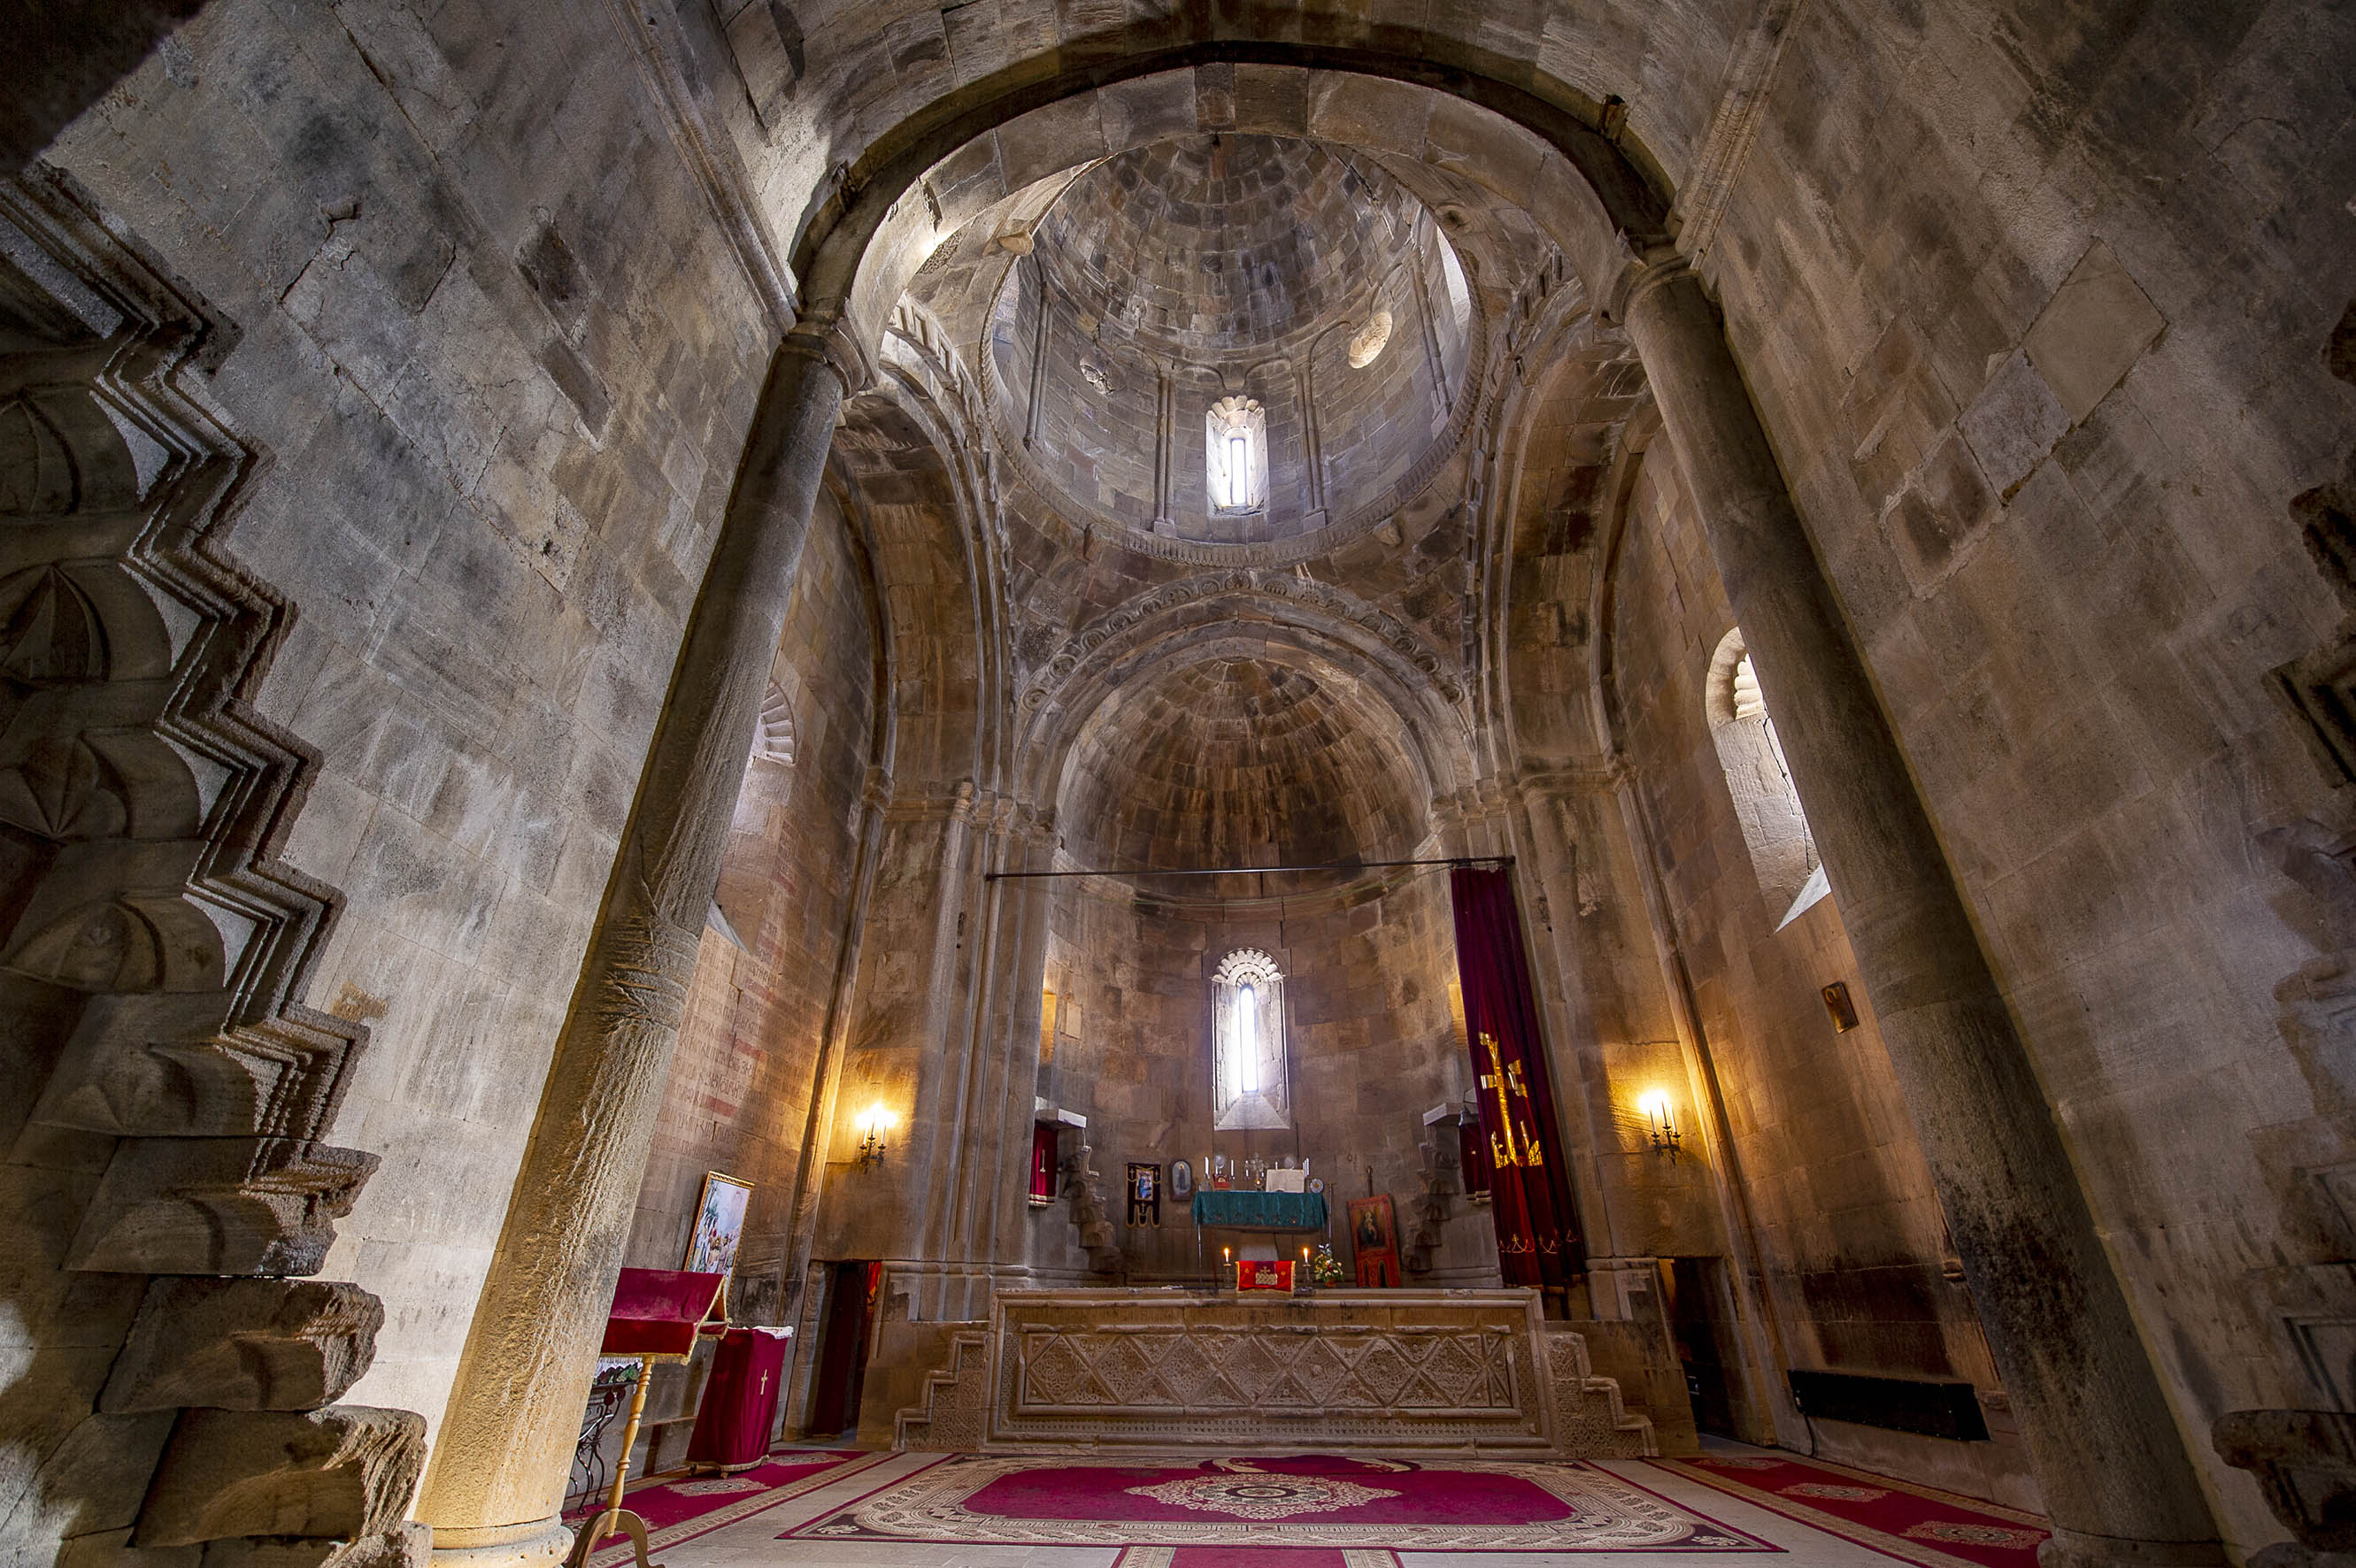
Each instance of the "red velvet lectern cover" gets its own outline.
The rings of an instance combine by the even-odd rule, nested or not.
[[[686,1356],[691,1351],[699,1328],[710,1316],[727,1276],[720,1273],[698,1273],[625,1268],[620,1272],[601,1353],[609,1356]]]
[[[766,1456],[790,1339],[788,1333],[751,1328],[730,1329],[717,1349],[700,1405],[687,1456],[689,1462],[734,1468],[755,1464]]]

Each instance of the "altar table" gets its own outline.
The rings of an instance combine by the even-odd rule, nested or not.
[[[1193,1200],[1193,1219],[1197,1227],[1288,1232],[1323,1232],[1327,1224],[1327,1210],[1322,1194],[1270,1192],[1253,1189],[1197,1189]]]
[[[1537,1291],[1321,1291],[1312,1298],[1172,1289],[997,1291],[988,1328],[986,1383],[985,1453],[1204,1446],[1245,1451],[1298,1447],[1521,1453],[1564,1451],[1570,1408],[1580,1405],[1589,1369],[1576,1336],[1547,1333]]]

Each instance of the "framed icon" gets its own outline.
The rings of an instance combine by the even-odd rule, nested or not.
[[[1151,1225],[1158,1228],[1161,1223],[1161,1168],[1157,1163],[1130,1162],[1127,1166],[1127,1223],[1131,1226]]]
[[[691,1273],[732,1273],[747,1212],[752,1184],[717,1172],[706,1172],[682,1269]]]

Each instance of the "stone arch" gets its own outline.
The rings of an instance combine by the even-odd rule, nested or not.
[[[1209,129],[1323,140],[1364,149],[1394,169],[1441,165],[1529,215],[1569,259],[1597,301],[1608,301],[1622,273],[1644,251],[1668,243],[1666,186],[1624,134],[1606,140],[1574,89],[1517,70],[1526,86],[1476,68],[1451,71],[1440,61],[1466,50],[1444,39],[1416,35],[1390,41],[1440,50],[1427,58],[1373,48],[1324,48],[1253,39],[1214,40],[1118,58],[1104,65],[1039,79],[1036,64],[1009,68],[952,96],[960,110],[917,113],[879,138],[808,216],[794,257],[807,310],[822,324],[848,315],[851,334],[863,347],[874,344],[895,301],[941,241],[990,205],[1101,159],[1167,136]]]
[[[1020,763],[1020,791],[1069,829],[1081,825],[1067,820],[1077,758],[1103,736],[1118,731],[1128,698],[1171,673],[1211,659],[1254,658],[1295,667],[1345,696],[1359,726],[1392,756],[1424,819],[1419,843],[1429,843],[1439,828],[1440,808],[1473,780],[1472,740],[1454,702],[1442,697],[1432,677],[1363,627],[1309,603],[1259,595],[1248,583],[1163,607],[1090,645],[1054,690],[1037,687],[1029,691]]]
[[[950,430],[964,411],[936,401],[932,389],[903,366],[844,405],[829,464],[832,493],[862,539],[876,576],[875,589],[889,666],[889,690],[882,695],[882,764],[889,774],[940,784],[997,777],[1001,724],[988,688],[1004,679],[1003,633],[994,589],[996,550],[980,517],[986,503]]]
[[[1435,100],[1446,101],[1443,154],[1483,164],[1510,181],[1540,175],[1548,214],[1578,237],[1568,249],[1596,294],[1625,259],[1669,240],[1669,183],[1660,165],[1628,130],[1615,106],[1511,59],[1433,30],[1335,16],[1307,43],[1298,18],[1287,18],[1283,37],[1237,36],[1236,20],[1196,12],[1066,42],[1053,53],[1012,63],[905,116],[825,184],[798,231],[791,263],[804,299],[830,319],[857,294],[891,304],[905,282],[895,265],[880,289],[866,283],[876,239],[896,217],[930,219],[935,240],[957,229],[971,212],[953,213],[955,182],[927,178],[961,151],[1029,115],[1043,134],[1023,138],[1045,166],[1066,167],[1180,130],[1230,129],[1307,135],[1419,155]],[[1282,111],[1312,78],[1355,80],[1366,112],[1333,135]],[[1192,106],[1173,102],[1173,80],[1205,73],[1214,78]],[[1053,171],[1041,165],[1007,183],[1000,196]],[[928,240],[905,266],[911,273],[932,251]],[[1481,148],[1505,129],[1510,148]]]
[[[796,761],[798,739],[790,696],[773,676],[765,692],[752,751],[753,761],[790,768]]]

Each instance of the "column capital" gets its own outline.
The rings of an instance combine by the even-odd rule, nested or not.
[[[1654,247],[1641,258],[1632,261],[1618,272],[1599,304],[1598,316],[1608,325],[1623,325],[1636,302],[1664,286],[1690,280],[1698,285],[1702,282],[1683,255],[1671,247]]]
[[[833,371],[842,384],[845,400],[856,395],[874,381],[873,360],[849,325],[840,303],[819,303],[807,307],[781,341],[780,350],[813,359]]]

